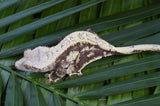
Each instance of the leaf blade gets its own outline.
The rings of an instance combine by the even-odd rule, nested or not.
[[[55,91],[55,89],[52,89],[44,85],[39,82],[40,83],[36,83],[37,85],[38,86],[39,86],[51,92],[55,92],[53,93],[57,92],[55,93],[71,101],[76,103],[83,104],[81,101],[76,100],[73,98],[65,94],[58,91]],[[22,89],[24,93],[26,89],[24,88],[27,88],[27,85],[29,85],[31,81],[32,83],[33,81],[22,74],[18,73],[16,73],[16,75],[24,79],[24,84],[22,84]],[[15,70],[12,70],[9,68],[1,64],[0,65],[0,69],[3,69],[7,72],[11,73]],[[26,90],[30,91],[30,89],[33,91],[35,91],[35,85],[31,84],[32,85],[31,88],[29,88]],[[36,95],[34,92],[33,95]],[[28,100],[28,97],[25,98]],[[35,104],[37,104],[36,102]]]
[[[37,95],[37,93],[34,85],[27,81],[23,81],[22,87],[22,91],[24,96],[24,104],[27,106],[33,105],[38,106]]]
[[[0,74],[0,105],[1,103],[2,91],[3,87],[1,75],[1,71]]]
[[[0,11],[4,10],[3,9],[8,7],[18,2],[18,0],[9,0],[7,1],[6,1],[0,4]]]
[[[82,99],[89,99],[98,98],[111,95],[118,94],[126,92],[140,89],[150,87],[156,86],[160,84],[160,72],[157,72],[152,74],[146,75],[142,75],[144,76],[137,77],[130,79],[118,82],[111,84],[101,87],[91,90],[81,93],[75,97]]]
[[[106,35],[103,35],[102,38],[115,45],[124,44],[122,43],[128,42],[132,40],[136,40],[137,39],[145,36],[148,35],[155,33],[159,31],[160,31],[159,29],[160,25],[159,22],[160,24],[160,19],[158,19],[148,22],[138,25],[135,26],[130,28],[125,29],[120,31],[114,32],[110,34]]]
[[[1,28],[12,23],[17,21],[23,18],[36,13],[48,8],[64,1],[65,0],[61,0],[55,1],[56,0],[53,0],[49,1],[45,3],[41,4],[37,6],[32,7],[23,11],[17,13],[13,15],[11,15],[2,19],[0,19],[0,28]]]
[[[47,92],[46,100],[48,104],[46,105],[50,106],[52,105],[55,106],[63,106],[64,104],[62,98],[58,95],[53,93]]]
[[[23,97],[20,85],[18,80],[15,74],[13,72],[10,76],[8,85],[7,86],[6,96],[5,103],[6,106],[12,106],[10,105],[17,106],[22,106],[23,104]]]
[[[11,31],[7,33],[1,35],[0,38],[0,42],[3,43],[11,40],[27,32],[33,31],[40,27],[55,21],[69,15],[77,12],[89,7],[97,4],[105,0],[95,0],[90,2],[77,6],[74,7],[63,11],[55,14],[53,15],[48,16],[32,23],[26,25],[22,27]]]
[[[159,106],[160,104],[160,100],[159,102],[160,96],[160,94],[157,94],[153,95],[147,96],[139,98],[138,98],[131,100],[116,104],[110,106],[136,106],[134,105],[139,106],[152,106],[150,105],[155,106]]]

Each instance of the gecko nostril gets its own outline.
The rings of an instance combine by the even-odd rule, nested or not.
[[[23,66],[27,69],[30,69],[30,66],[29,65],[25,65]]]

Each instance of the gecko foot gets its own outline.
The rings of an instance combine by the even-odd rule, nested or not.
[[[45,74],[45,77],[49,79],[45,81],[45,83],[49,83],[53,80],[50,79],[50,75],[52,74],[47,74],[49,73]]]
[[[49,74],[45,74],[45,78],[46,77],[49,79],[45,81],[47,82],[46,83],[52,82],[54,84],[55,83],[61,78],[66,75],[66,72],[60,71],[51,71],[51,73]]]

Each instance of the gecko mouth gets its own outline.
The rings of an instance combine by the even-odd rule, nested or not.
[[[23,67],[25,66],[21,64],[26,60],[22,58],[23,59],[21,59],[17,61],[16,60],[15,67],[18,69],[24,71],[30,71],[25,67]]]

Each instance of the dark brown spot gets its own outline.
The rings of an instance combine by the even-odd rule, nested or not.
[[[60,37],[57,38],[59,42],[60,41],[63,39]]]
[[[133,50],[132,54],[133,53],[139,53],[144,51],[141,50]]]
[[[66,69],[62,68],[61,68],[57,70],[56,73],[57,76],[62,77],[65,75],[66,75]]]
[[[24,66],[26,69],[30,69],[30,66],[25,64]]]

